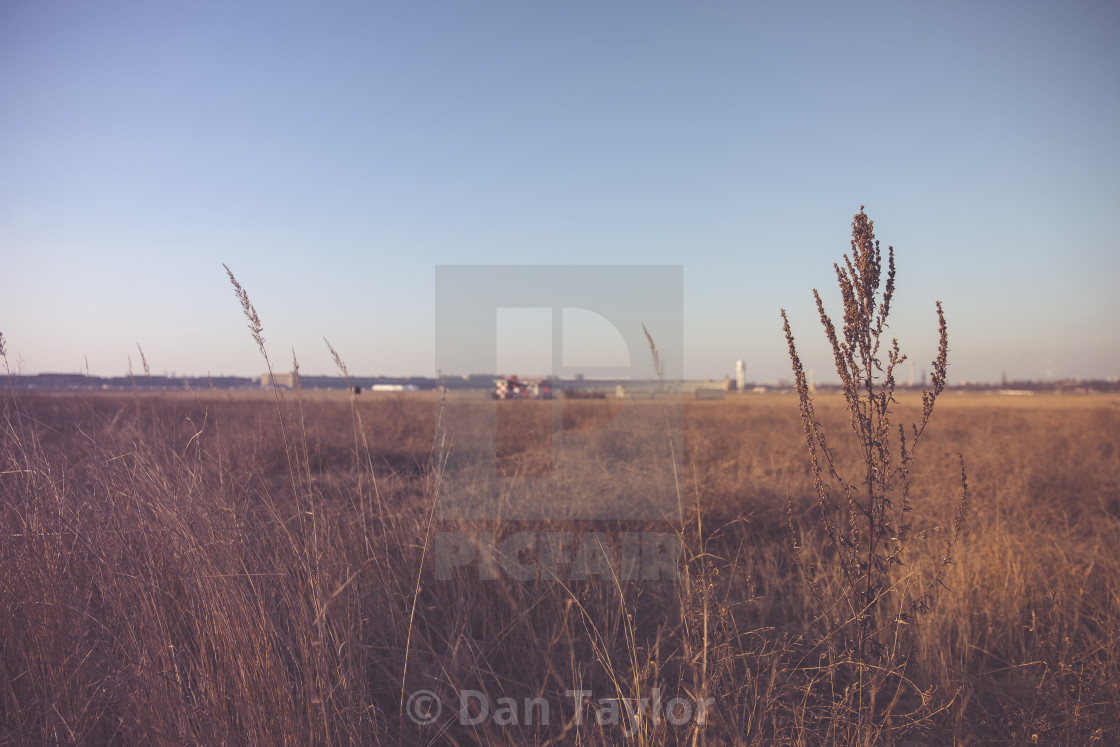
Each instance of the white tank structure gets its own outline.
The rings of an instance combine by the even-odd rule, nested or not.
[[[738,360],[736,363],[736,382],[738,391],[743,391],[745,387],[745,373],[746,369],[744,360]]]

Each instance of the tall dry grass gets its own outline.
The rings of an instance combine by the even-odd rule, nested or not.
[[[0,445],[0,503],[4,531],[0,569],[0,722],[7,742],[408,743],[622,743],[622,729],[572,723],[567,689],[591,689],[598,697],[708,694],[716,707],[703,732],[642,721],[635,743],[765,744],[840,741],[829,704],[843,701],[811,649],[817,609],[787,549],[785,494],[794,495],[794,510],[810,518],[817,499],[804,460],[796,398],[778,395],[686,405],[684,571],[680,582],[481,580],[475,564],[440,582],[420,561],[433,493],[434,402],[425,396],[364,398],[359,403],[370,457],[355,451],[349,397],[304,393],[302,496],[292,486],[273,401],[201,391],[191,395],[7,394]],[[920,742],[1105,743],[1118,727],[1120,614],[1120,457],[1113,445],[1120,428],[1120,401],[1102,398],[1061,407],[1010,410],[994,399],[950,396],[926,436],[926,460],[913,474],[915,498],[929,508],[918,553],[936,554],[958,496],[955,450],[968,451],[971,490],[984,496],[961,538],[938,605],[918,622],[908,676],[946,708],[909,737]],[[414,725],[400,709],[407,647],[406,692],[427,687],[453,703],[455,691],[473,688],[497,697],[546,697],[560,716],[548,726]],[[820,568],[819,583],[840,586],[824,532],[806,520],[801,562]],[[505,535],[522,528],[615,533],[666,525],[509,523],[473,526]],[[817,416],[827,428],[847,425],[843,401],[818,396]],[[357,471],[377,476],[385,515],[357,495]],[[577,410],[592,418],[599,403],[580,402]],[[901,409],[919,413],[921,403],[902,401]]]
[[[744,395],[717,402],[685,403],[684,471],[676,479],[685,522],[439,521],[434,509],[454,446],[441,439],[439,402],[430,395],[362,396],[307,392],[17,393],[8,386],[0,402],[0,739],[7,743],[408,744],[844,744],[859,738],[885,743],[1109,744],[1120,725],[1120,471],[1120,398],[1047,399],[1034,408],[990,398],[943,395],[909,472],[909,498],[917,507],[908,554],[916,558],[940,558],[960,496],[957,451],[969,454],[969,490],[981,497],[958,537],[936,606],[909,624],[904,689],[892,709],[859,709],[859,674],[873,663],[822,637],[820,605],[812,590],[841,599],[850,585],[820,511],[815,472],[807,461],[799,400],[793,395]],[[617,549],[627,532],[676,532],[683,544],[679,580],[626,580],[609,571],[587,579],[551,576],[486,578],[478,560],[437,578],[434,545],[439,532],[466,530],[504,537],[519,531],[569,532]],[[714,699],[706,724],[652,717],[603,719],[602,702],[576,708],[567,690],[590,690],[597,699]],[[459,723],[456,692],[549,702],[549,723]],[[610,401],[563,401],[563,429],[591,433],[613,415]],[[547,440],[510,438],[499,457],[514,474],[542,463]],[[831,434],[851,427],[850,401],[820,394],[813,399],[813,420]],[[417,724],[406,708],[410,693],[431,689],[446,707],[433,724]],[[866,465],[860,449],[837,442],[832,459],[842,475]],[[921,422],[925,403],[900,394],[892,412],[899,422]],[[663,411],[654,406],[634,410],[642,428],[664,429]],[[503,428],[537,428],[537,416],[514,410]],[[254,338],[263,349],[260,319],[238,285]],[[627,445],[602,443],[598,459],[627,459]],[[588,461],[570,480],[591,479],[601,466]],[[790,550],[790,516],[799,528],[800,555]],[[931,566],[920,565],[918,583],[929,583]]]

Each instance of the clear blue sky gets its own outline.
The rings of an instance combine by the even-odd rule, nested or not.
[[[936,334],[934,300],[943,300],[950,324],[952,380],[1120,376],[1120,10],[1112,3],[793,4],[773,3],[132,3],[6,2],[0,5],[0,321],[11,363],[27,373],[58,371],[122,374],[140,343],[154,372],[256,374],[263,369],[220,263],[231,266],[258,307],[276,367],[287,370],[294,346],[305,374],[334,372],[321,337],[329,337],[355,374],[433,374],[434,267],[441,263],[679,264],[685,267],[685,375],[720,378],[746,359],[749,380],[790,378],[777,310],[785,305],[819,381],[830,378],[810,290],[816,285],[836,305],[831,265],[847,250],[851,217],[864,203],[882,241],[898,250],[897,335],[922,366],[932,358]]]

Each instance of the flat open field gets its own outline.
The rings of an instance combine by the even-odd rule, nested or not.
[[[625,430],[610,431],[622,405],[615,401],[479,402],[480,437],[447,437],[448,405],[432,394],[258,393],[5,393],[0,401],[0,741],[16,743],[393,744],[702,744],[849,743],[870,713],[872,742],[909,744],[1110,744],[1120,728],[1120,397],[942,395],[909,469],[910,539],[885,591],[899,608],[876,608],[871,625],[892,635],[890,689],[868,694],[862,675],[879,659],[855,658],[847,626],[835,624],[845,581],[822,526],[796,395],[743,395],[718,401],[629,403]],[[823,394],[814,402],[841,472],[858,474],[860,459],[841,398]],[[600,513],[567,515],[547,487],[554,482]],[[500,515],[469,516],[471,490],[496,502]],[[917,419],[921,400],[903,398],[894,413],[902,423]],[[518,512],[512,496],[524,488],[537,515]],[[968,499],[963,509],[959,452],[965,459]],[[472,451],[493,443],[489,461]]]

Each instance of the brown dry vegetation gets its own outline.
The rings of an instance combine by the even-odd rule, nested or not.
[[[481,581],[476,566],[457,569],[451,581],[436,580],[431,566],[433,533],[463,526],[430,520],[441,464],[436,442],[438,402],[428,395],[361,396],[354,410],[345,394],[288,393],[284,399],[213,392],[153,395],[6,393],[0,417],[0,739],[11,743],[402,744],[625,744],[624,726],[599,726],[590,712],[579,725],[567,689],[590,689],[597,697],[713,697],[715,703],[706,727],[641,718],[630,740],[642,744],[844,743],[852,715],[844,710],[841,653],[820,635],[809,591],[792,561],[786,494],[803,549],[800,559],[826,591],[842,584],[820,527],[796,396],[742,395],[717,402],[685,403],[684,523],[518,523],[475,525],[502,535],[524,527],[557,531],[677,530],[684,539],[681,581]],[[912,473],[917,538],[900,573],[925,573],[939,561],[961,489],[957,451],[967,454],[972,509],[935,607],[914,621],[915,647],[896,711],[930,714],[916,724],[888,723],[875,740],[906,743],[1107,744],[1120,730],[1120,398],[1006,398],[943,395]],[[549,725],[459,725],[455,692],[481,690],[491,697],[544,697],[553,707]],[[407,695],[425,687],[447,701],[442,717],[427,727],[414,724],[402,707]],[[612,402],[564,402],[563,428],[591,430]],[[833,434],[851,426],[841,398],[823,395],[815,398],[817,417]],[[506,417],[501,428],[540,427],[527,409]],[[511,437],[501,460],[540,460]],[[902,398],[900,420],[916,420],[922,403]],[[856,454],[839,451],[840,463],[856,464]]]

